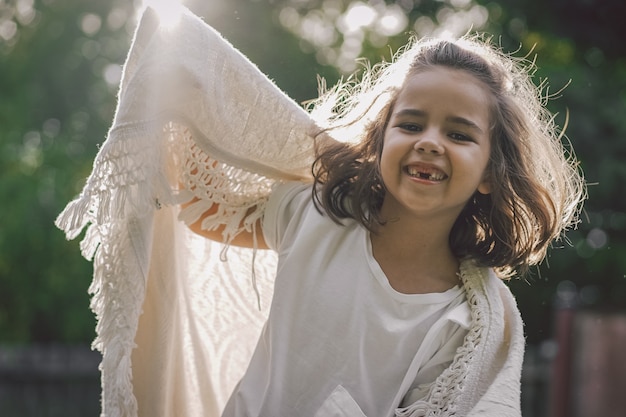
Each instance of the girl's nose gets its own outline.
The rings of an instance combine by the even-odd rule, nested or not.
[[[438,155],[444,153],[442,142],[437,133],[433,132],[424,132],[425,134],[420,136],[415,143],[414,148],[417,151],[421,153],[426,153]]]

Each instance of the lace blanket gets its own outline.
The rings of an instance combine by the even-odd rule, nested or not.
[[[219,416],[228,396],[244,372],[266,317],[272,294],[275,255],[269,251],[228,248],[229,242],[242,228],[252,232],[274,184],[288,180],[309,180],[315,139],[320,130],[306,111],[284,94],[248,60],[201,20],[184,9],[176,22],[161,26],[157,16],[150,8],[143,14],[125,65],[114,122],[94,162],[93,169],[80,195],[59,215],[56,223],[71,240],[87,229],[80,246],[84,256],[94,262],[91,306],[97,317],[97,336],[92,347],[102,352],[102,415],[111,417],[160,416]],[[512,297],[499,280],[476,267],[463,278],[473,309],[473,327],[453,364],[434,384],[428,399],[404,410],[403,416],[467,415],[472,408],[478,416],[519,416],[519,378],[523,348],[521,321]],[[205,229],[225,225],[222,243],[210,242],[191,233],[185,225],[194,222],[215,203],[220,210],[202,222]],[[180,203],[194,202],[181,211]]]

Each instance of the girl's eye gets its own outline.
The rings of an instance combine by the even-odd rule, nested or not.
[[[398,126],[403,130],[411,132],[418,132],[422,130],[421,126],[417,124],[411,123],[403,123]]]
[[[461,142],[470,142],[474,140],[471,137],[461,133],[452,133],[448,135],[453,139],[453,140]]]

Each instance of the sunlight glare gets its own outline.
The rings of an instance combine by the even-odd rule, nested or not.
[[[377,13],[375,9],[361,2],[351,3],[349,8],[343,16],[344,23],[346,27],[346,32],[352,32],[371,25],[377,19]]]
[[[403,10],[398,6],[392,5],[387,7],[382,15],[378,20],[376,27],[376,31],[385,36],[395,36],[405,29],[408,24],[408,19]]]
[[[183,8],[180,0],[144,0],[144,7],[151,7],[157,14],[161,23],[161,25],[167,28],[173,28],[178,22],[183,12]]]

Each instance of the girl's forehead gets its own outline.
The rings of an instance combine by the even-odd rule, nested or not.
[[[424,89],[433,88],[446,89],[448,87],[459,90],[464,86],[486,95],[491,95],[488,87],[483,81],[467,70],[438,65],[421,69],[417,71],[413,71],[408,74],[400,88],[400,92],[408,88],[422,87]]]
[[[421,110],[435,109],[452,113],[462,113],[479,119],[488,125],[489,116],[493,101],[492,94],[487,86],[480,80],[467,71],[444,67],[433,67],[433,68],[413,73],[408,76],[397,94],[394,112],[398,111],[402,108],[417,108]]]

